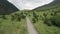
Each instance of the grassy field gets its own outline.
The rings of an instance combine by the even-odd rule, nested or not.
[[[47,11],[28,11],[27,13],[27,10],[24,10],[20,11],[13,13],[9,15],[0,15],[0,34],[28,34],[27,27],[26,28],[26,23],[25,19],[26,15],[30,17],[30,19],[32,22],[35,28],[39,34],[60,34],[60,12],[55,10],[56,11],[45,10]],[[54,20],[56,21],[53,21]]]
[[[57,11],[56,13],[52,11],[46,10],[46,11],[31,11],[31,12],[30,11],[28,15],[30,18],[35,28],[35,27],[39,34],[60,34],[60,25],[59,24],[60,24],[60,12]],[[53,19],[56,19],[55,22],[51,22]],[[57,14],[56,14],[57,13]],[[52,20],[51,19],[52,19]],[[51,21],[50,20],[51,20]],[[56,23],[55,23],[56,22]]]
[[[24,10],[13,13],[9,15],[0,15],[0,34],[28,34],[27,28],[26,25],[26,18],[25,20],[26,16],[29,16],[31,21],[33,24],[35,28],[39,34],[60,34],[60,10],[54,9],[55,10],[52,9],[50,10],[41,10],[43,11],[37,10],[39,11],[35,10],[33,11],[29,10],[31,11],[27,10]]]
[[[0,34],[28,34],[26,25],[25,16],[24,18],[23,12],[17,12],[13,13],[9,15],[0,15]],[[22,16],[23,15],[23,18]]]

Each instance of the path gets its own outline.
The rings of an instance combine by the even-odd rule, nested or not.
[[[31,34],[38,34],[31,22],[27,16],[26,19],[27,23],[28,33]]]

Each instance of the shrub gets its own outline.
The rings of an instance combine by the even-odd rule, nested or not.
[[[21,21],[21,19],[18,15],[17,21]]]
[[[27,13],[23,13],[26,15],[27,15]]]
[[[15,15],[11,15],[11,19],[13,22],[16,18],[13,16]]]
[[[52,26],[60,27],[60,16],[54,16],[49,19],[45,18],[44,23],[45,24],[47,24],[49,26],[54,25]]]
[[[51,21],[54,26],[60,27],[60,16],[55,16],[51,18]]]
[[[51,13],[51,17],[52,16],[55,14]]]
[[[46,17],[48,15],[44,13],[43,12],[43,16]]]
[[[46,18],[45,17],[44,24],[48,24],[46,25],[51,26],[52,25],[50,20]]]
[[[1,28],[1,23],[3,22],[0,22],[0,26]]]
[[[32,18],[33,23],[36,23],[36,19],[34,18]]]
[[[36,18],[34,19],[38,21],[39,14],[38,16],[34,11],[33,13],[33,17]]]
[[[5,15],[2,15],[3,20],[4,19],[7,19]]]
[[[23,19],[25,19],[26,16],[22,14],[21,17]]]

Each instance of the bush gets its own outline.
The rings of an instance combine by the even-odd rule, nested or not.
[[[48,15],[45,13],[43,13],[43,16],[46,17]]]
[[[6,16],[4,15],[1,16],[3,17],[1,18],[6,19]]]
[[[34,18],[32,18],[33,23],[36,23],[36,19]]]
[[[1,28],[1,23],[3,22],[0,22],[0,26]]]
[[[38,21],[39,14],[38,16],[34,11],[33,13],[33,17],[36,18],[34,19]]]
[[[55,26],[60,27],[60,16],[54,16],[56,17],[52,17],[51,20],[52,24]]]
[[[47,24],[49,26],[54,25],[52,26],[60,27],[60,16],[54,16],[49,19],[45,18],[44,23],[45,24]]]
[[[14,15],[11,15],[11,20],[14,21],[15,19]]]
[[[24,15],[20,16],[23,18],[21,19],[25,19],[26,16]]]
[[[50,16],[54,16],[58,13],[54,12],[50,14],[52,15]]]
[[[52,25],[50,20],[46,18],[45,17],[44,24],[48,24],[46,25],[51,26]]]
[[[18,16],[17,21],[21,21],[21,18],[19,17]]]

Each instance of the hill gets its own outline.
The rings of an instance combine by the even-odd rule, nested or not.
[[[28,13],[28,14],[30,18],[30,19],[35,27],[39,34],[60,34],[60,0],[55,0],[49,4],[42,6],[38,7],[34,9],[29,12]]]
[[[18,9],[12,4],[6,0],[0,0],[0,15],[3,14],[8,14],[12,13],[16,11],[18,11]]]
[[[38,7],[32,10],[40,11],[38,10],[47,10],[52,9],[56,9],[60,10],[60,0],[54,0],[54,1],[46,5],[39,7]]]

